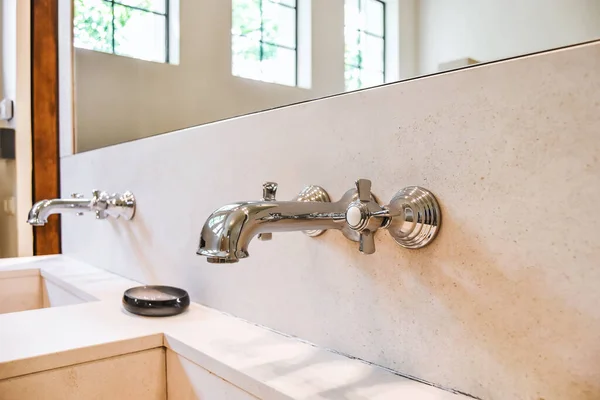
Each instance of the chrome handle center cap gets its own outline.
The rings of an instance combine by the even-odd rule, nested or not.
[[[360,231],[364,228],[368,220],[368,211],[364,205],[360,203],[353,203],[348,206],[346,213],[346,221],[349,226],[354,230]]]

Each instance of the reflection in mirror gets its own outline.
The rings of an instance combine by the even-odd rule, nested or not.
[[[231,30],[232,50],[232,73],[236,76],[267,82],[278,83],[284,85],[297,86],[297,51],[298,47],[297,32],[297,7],[296,0],[292,0],[279,2],[247,0],[232,0],[232,26]]]
[[[17,186],[18,178],[22,178],[23,171],[18,176],[16,154],[16,135],[15,100],[22,89],[17,84],[17,49],[22,50],[22,45],[16,40],[17,24],[17,2],[0,2],[0,258],[19,257],[18,230],[18,223],[16,215],[17,201]]]
[[[484,0],[474,1],[396,0],[74,0],[73,21],[76,151],[84,151],[262,110],[423,75],[600,38],[600,2],[593,0],[530,0],[526,1]]]
[[[0,128],[0,258],[18,257],[16,206],[16,183],[17,179],[16,164],[13,154],[7,156],[2,149],[3,142],[8,133],[8,129]],[[0,121],[0,126],[2,126],[4,121]],[[14,139],[14,131],[12,133]]]
[[[74,47],[92,50],[118,55],[132,57],[142,60],[169,63],[168,42],[168,27],[169,15],[165,0],[124,0],[117,2],[102,0],[75,0],[73,24],[74,28]]]

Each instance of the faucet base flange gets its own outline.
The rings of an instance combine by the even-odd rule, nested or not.
[[[387,228],[390,234],[400,246],[411,249],[417,249],[428,245],[436,236],[439,230],[441,219],[441,214],[439,205],[434,195],[426,189],[416,186],[407,187],[396,193],[388,206],[385,207],[390,211],[391,220]]]
[[[130,191],[126,191],[121,197],[118,205],[122,207],[122,211],[121,215],[127,220],[131,220],[135,216],[136,204],[135,196]]]

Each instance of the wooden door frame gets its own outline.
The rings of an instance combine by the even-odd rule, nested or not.
[[[31,0],[31,117],[32,139],[32,199],[34,203],[43,199],[60,198],[59,117],[58,22],[58,0]],[[61,233],[60,216],[49,219],[45,226],[34,228],[33,249],[34,255],[61,254]]]

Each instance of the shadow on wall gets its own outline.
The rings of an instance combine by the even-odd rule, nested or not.
[[[409,266],[411,275],[442,303],[469,335],[464,340],[485,351],[514,383],[507,382],[507,387],[515,387],[509,398],[562,399],[596,400],[600,398],[600,353],[597,345],[600,341],[600,321],[595,316],[585,315],[554,292],[552,287],[543,282],[544,265],[527,265],[514,256],[514,263],[522,265],[510,269],[518,271],[510,278],[502,271],[506,269],[494,261],[495,257],[474,240],[474,235],[449,217],[452,213],[442,210],[444,226],[437,241],[419,252],[407,252],[405,264]],[[391,281],[378,278],[397,274],[398,264],[374,263],[368,271],[384,292],[390,295],[389,301],[397,305],[405,302],[406,291],[395,290],[389,286]],[[480,390],[470,394],[492,399],[497,398],[480,384]],[[508,249],[520,246],[516,240],[512,243],[506,243],[508,254],[518,254],[518,249]],[[529,388],[529,393],[523,393],[522,388]],[[572,290],[575,294],[578,289],[574,284]],[[418,376],[426,381],[428,376]],[[480,365],[483,369],[491,365]]]
[[[466,334],[462,343],[456,343],[458,347],[478,348],[492,359],[493,363],[483,363],[478,367],[490,369],[486,376],[504,381],[507,388],[502,398],[596,400],[600,398],[600,375],[598,364],[600,357],[597,347],[589,347],[600,342],[600,321],[592,316],[583,314],[553,292],[553,288],[543,283],[543,266],[523,264],[512,277],[508,277],[490,252],[485,251],[470,232],[448,217],[447,211],[439,241],[417,252],[403,253],[403,262],[410,267],[404,274],[412,276],[438,300],[442,302],[454,319],[460,322]],[[372,386],[373,378],[359,368],[355,370],[339,369],[339,376],[344,378],[327,377],[331,389],[325,393],[310,393],[310,382],[324,380],[319,365],[327,366],[329,374],[333,364],[312,358],[305,352],[288,360],[289,367],[273,369],[272,374],[285,381],[300,382],[306,385],[307,395],[338,396],[360,392],[372,399],[385,394],[398,380],[382,378],[380,385]],[[243,344],[214,343],[234,354],[245,354],[244,360],[256,360],[256,364],[239,366],[248,374],[263,373],[274,360],[281,361],[281,354],[294,354],[289,348],[284,351],[273,343],[272,338],[253,337]],[[393,263],[375,262],[362,264],[363,272],[368,273],[381,291],[387,294],[386,300],[396,309],[407,303],[408,289],[396,287],[398,281],[385,278],[399,274],[399,265]],[[485,384],[473,381],[470,388],[457,388],[438,381],[443,386],[485,399],[500,399],[497,394],[491,393]],[[378,251],[398,251],[395,246],[380,246]],[[477,361],[462,359],[457,365]],[[431,381],[426,375],[419,375],[420,380]],[[281,346],[294,346],[284,341]],[[514,242],[505,246],[519,246]],[[515,257],[514,264],[522,262]],[[425,306],[419,311],[427,312]],[[446,328],[440,327],[441,334]]]
[[[151,260],[148,256],[147,248],[151,248],[156,245],[152,240],[152,236],[145,222],[144,218],[135,218],[135,225],[128,223],[123,224],[119,221],[111,219],[109,221],[114,235],[120,237],[125,242],[127,242],[127,247],[133,252],[136,260],[139,260],[139,265],[144,276],[143,282],[146,284],[157,284],[161,283],[155,272],[155,265],[161,265],[157,260]],[[139,208],[136,213],[140,213]]]

